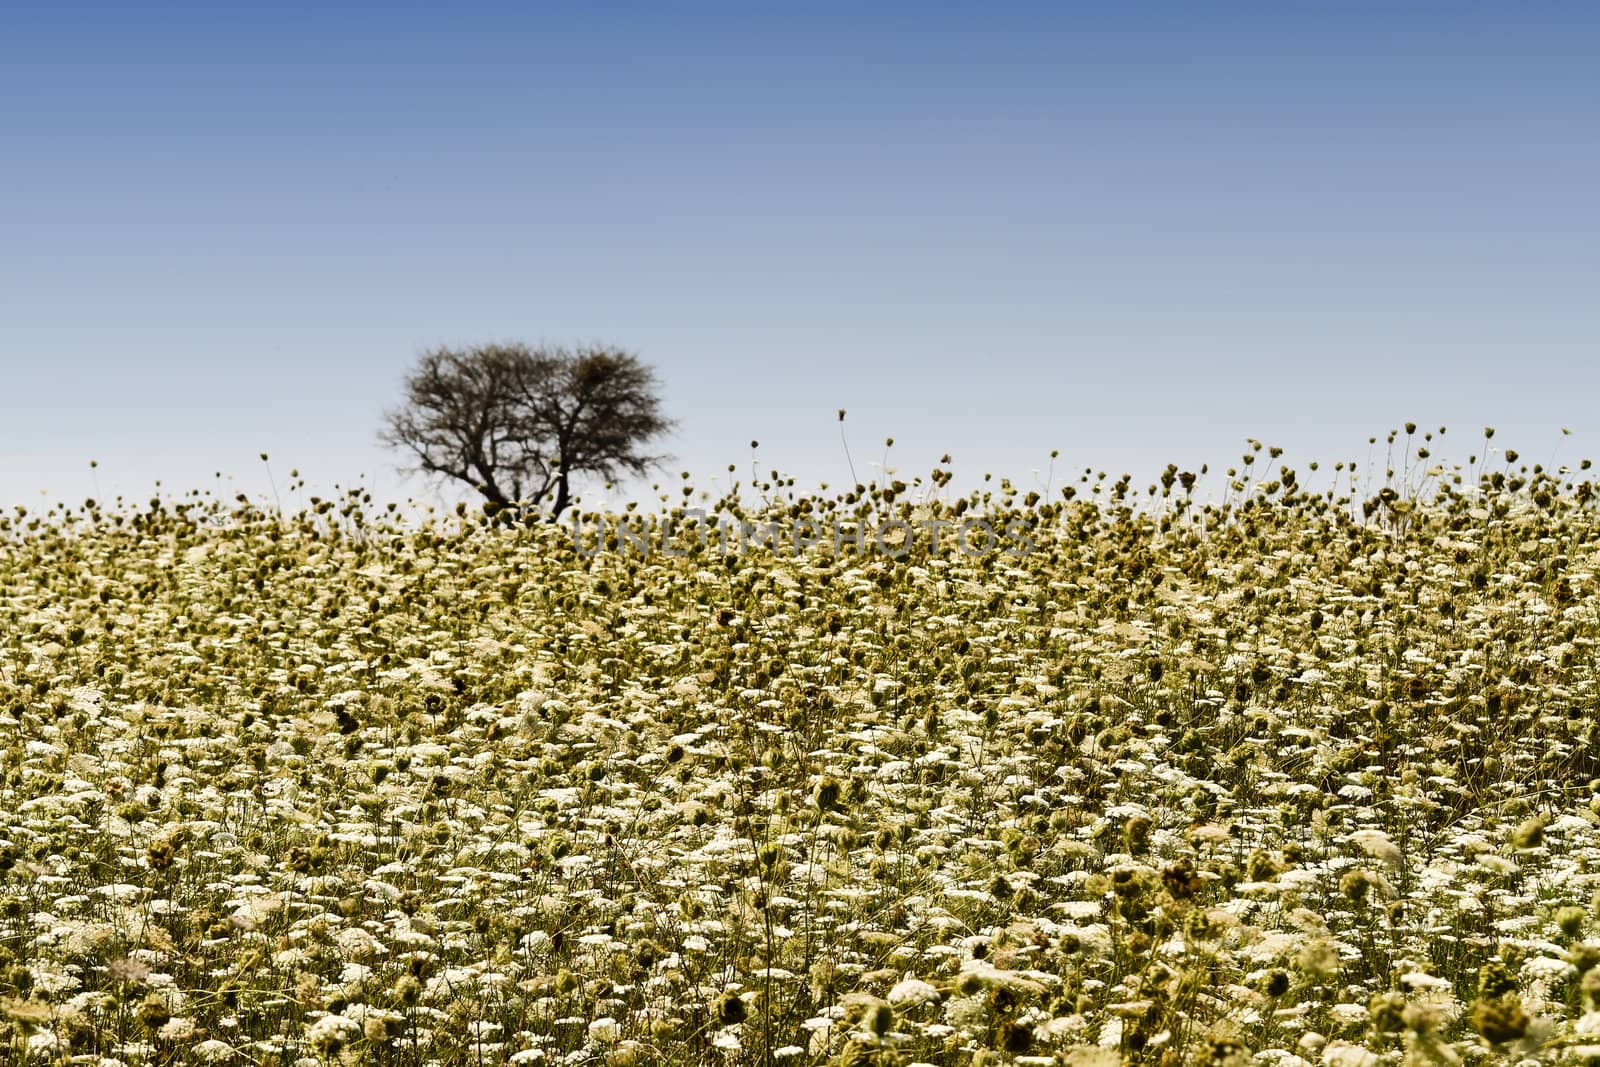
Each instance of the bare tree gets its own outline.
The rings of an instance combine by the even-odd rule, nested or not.
[[[549,507],[554,519],[571,504],[571,476],[586,473],[610,481],[625,475],[641,475],[667,457],[647,453],[644,448],[674,425],[661,414],[655,372],[631,353],[610,346],[565,347],[508,343],[457,349],[442,347],[425,351],[404,382],[404,404],[387,414],[380,441],[411,453],[417,472],[459,480],[479,490],[493,509]]]

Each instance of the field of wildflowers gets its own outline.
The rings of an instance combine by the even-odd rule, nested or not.
[[[1256,447],[1204,506],[1193,475],[1171,468],[1149,492],[1104,480],[1042,495],[1007,485],[953,498],[947,474],[798,498],[779,480],[706,506],[714,521],[1022,520],[1033,533],[1027,554],[762,548],[728,555],[682,531],[680,554],[577,550],[570,528],[459,513],[417,522],[375,509],[359,490],[288,512],[202,496],[0,518],[0,1040],[8,1062],[50,1064],[1115,1064],[1318,1065],[1600,1062],[1600,665],[1600,515],[1582,473],[1519,465],[1515,453],[1440,470],[1408,431],[1404,467],[1368,496],[1342,463],[1316,492]]]

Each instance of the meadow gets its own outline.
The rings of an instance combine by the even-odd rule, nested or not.
[[[804,496],[777,478],[705,505],[718,523],[1024,522],[1029,551],[975,553],[916,540],[900,558],[825,544],[730,553],[679,528],[675,551],[581,550],[567,524],[511,522],[467,508],[418,520],[374,506],[361,490],[289,509],[203,495],[0,517],[0,1038],[9,1062],[47,1064],[1013,1064],[1375,1067],[1379,1064],[1600,1063],[1599,515],[1585,465],[1547,470],[1507,453],[1435,467],[1432,436],[1390,435],[1397,471],[1290,470],[1257,444],[1228,473],[1169,470],[1150,488],[1090,475],[1044,491],[997,481],[958,497],[947,473]]]

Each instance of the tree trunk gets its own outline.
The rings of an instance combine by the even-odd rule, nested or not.
[[[552,521],[558,519],[562,513],[570,504],[569,483],[567,472],[563,469],[558,476],[556,488],[556,495],[553,505]]]

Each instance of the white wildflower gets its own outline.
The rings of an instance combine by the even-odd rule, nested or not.
[[[939,998],[939,990],[929,983],[916,978],[908,977],[897,984],[889,991],[887,999],[889,1003],[897,1008],[913,1007]]]
[[[1323,1062],[1326,1067],[1376,1067],[1378,1060],[1375,1054],[1360,1046],[1341,1041],[1328,1044],[1323,1051]]]

